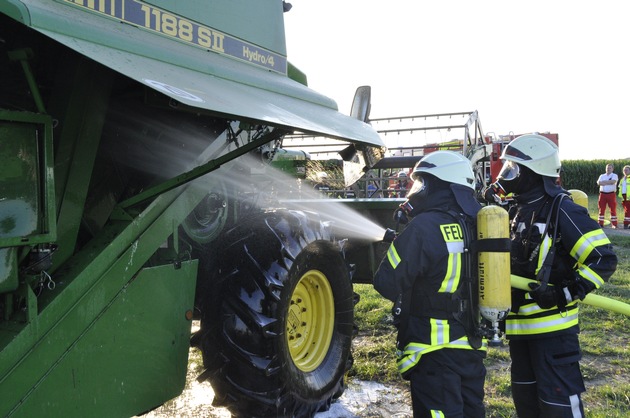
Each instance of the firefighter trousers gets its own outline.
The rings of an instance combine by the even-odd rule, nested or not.
[[[408,376],[411,384],[411,392],[414,418],[431,418],[437,416],[448,418],[485,418],[485,409],[483,401],[486,370],[483,361],[486,353],[474,350],[444,348],[421,356],[419,364],[412,369]]]
[[[579,364],[581,353],[577,334],[570,334],[551,337],[525,340],[510,340],[512,394],[518,418],[579,418],[584,417],[584,412],[580,394],[585,391],[584,383]]]

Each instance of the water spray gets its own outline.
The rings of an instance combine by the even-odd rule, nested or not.
[[[219,169],[201,178],[195,185],[209,190],[208,205],[214,210],[232,210],[225,205],[237,204],[245,205],[253,209],[271,209],[283,208],[320,213],[322,220],[330,221],[336,236],[370,242],[391,242],[397,234],[394,230],[390,232],[361,212],[361,201],[364,200],[366,205],[372,203],[375,199],[355,199],[350,202],[346,200],[324,197],[320,191],[314,189],[295,175],[288,174],[280,169],[269,165],[254,156],[246,156],[235,162],[226,163]],[[352,208],[348,203],[359,204],[359,209]]]

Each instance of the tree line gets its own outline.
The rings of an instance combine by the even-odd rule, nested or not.
[[[566,160],[562,161],[562,169],[561,176],[563,189],[577,189],[582,191],[589,195],[598,194],[599,190],[597,183],[599,176],[605,172],[605,168],[608,163],[611,163],[615,166],[613,172],[617,174],[620,180],[623,176],[622,169],[625,165],[630,165],[630,159],[610,160],[597,159],[595,160]]]

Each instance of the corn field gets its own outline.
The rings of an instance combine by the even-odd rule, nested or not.
[[[615,166],[613,172],[617,174],[620,179],[623,176],[622,169],[625,165],[630,165],[630,160],[603,160],[566,160],[562,161],[562,171],[561,175],[563,188],[568,189],[577,189],[583,191],[588,195],[599,194],[599,189],[596,183],[599,176],[605,172],[605,168],[608,163],[611,163]]]

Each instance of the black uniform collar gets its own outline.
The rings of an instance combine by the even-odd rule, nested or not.
[[[468,187],[461,185],[453,183],[450,187],[454,195],[458,205],[465,214],[472,217],[476,217],[477,214],[481,207],[478,201],[474,195],[474,191]]]
[[[445,188],[441,188],[432,190],[423,198],[418,200],[416,204],[417,209],[419,213],[425,212],[431,210],[453,208],[454,199],[453,195],[449,189]]]
[[[548,194],[543,183],[539,183],[525,192],[514,196],[514,200],[520,205],[528,205],[533,204],[544,201],[549,195]]]
[[[449,184],[448,186],[432,191],[426,198],[422,200],[418,213],[425,212],[431,210],[438,210],[443,211],[454,210],[458,212],[462,212],[469,216],[475,217],[481,206],[474,196],[474,191],[468,187],[456,184]]]
[[[561,187],[557,184],[557,179],[551,177],[545,176],[543,176],[543,183],[546,193],[552,197],[554,197],[562,193],[566,193],[566,191]]]

